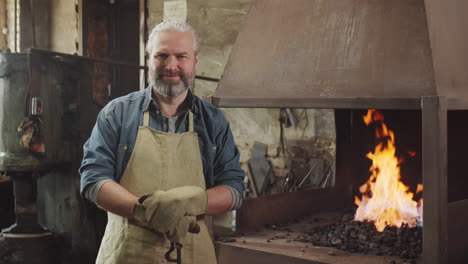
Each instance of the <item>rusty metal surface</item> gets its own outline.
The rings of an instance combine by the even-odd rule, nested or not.
[[[16,219],[15,224],[8,228],[1,231],[5,234],[43,234],[48,232],[39,224],[37,205],[37,182],[32,173],[15,173],[10,175],[14,180],[15,208],[15,217]]]
[[[241,233],[255,231],[262,228],[267,224],[280,224],[293,220],[310,213],[326,210],[340,209],[344,208],[345,200],[344,194],[336,188],[325,188],[327,189],[308,190],[276,194],[257,198],[248,198],[244,200],[241,208],[237,210],[236,217],[237,227],[237,231]]]
[[[0,171],[23,171],[44,170],[61,163],[70,161],[79,156],[71,153],[70,148],[77,136],[71,132],[74,127],[66,122],[75,122],[76,112],[71,106],[77,105],[77,84],[75,73],[71,69],[78,65],[73,62],[63,62],[45,54],[35,54],[27,60],[26,54],[18,53],[5,53],[0,56],[1,63],[0,80],[0,129],[2,136],[0,140]],[[41,116],[42,124],[40,134],[45,146],[45,152],[38,155],[21,147],[19,143],[21,136],[18,132],[18,128],[25,116],[27,116],[31,98],[36,96],[40,97],[43,103],[43,111]]]
[[[38,167],[40,162],[38,158],[32,155],[22,148],[19,143],[20,139],[17,129],[23,118],[27,113],[25,109],[28,92],[28,84],[29,80],[28,76],[26,56],[22,54],[2,54],[0,57],[0,127],[1,134],[0,141],[0,171],[16,169],[21,166],[33,167]]]
[[[464,97],[466,96],[462,95],[461,96],[460,98],[447,98],[447,104],[448,110],[468,110],[468,95],[465,99]]]
[[[334,109],[368,109],[372,108],[377,109],[421,109],[421,98],[313,98],[309,97],[295,98],[275,98],[267,97],[263,98],[243,97],[212,97],[212,103],[219,106],[227,108],[253,108],[257,107],[266,108],[285,108],[289,107],[298,108]]]
[[[423,263],[428,264],[440,264],[447,263],[447,249],[448,245],[447,209],[448,200],[447,189],[447,158],[447,103],[444,97],[429,97],[423,99],[422,104],[422,165],[424,193],[423,216],[424,221],[423,236]]]
[[[468,76],[467,72],[468,66],[468,18],[467,14],[468,6],[468,1],[460,0],[425,0],[433,60],[436,81],[438,94],[451,98],[468,98]],[[468,110],[468,107],[463,108]]]
[[[425,12],[423,0],[401,0],[393,1],[377,0],[347,0],[341,1],[295,0],[286,2],[281,0],[255,0],[252,5],[244,30],[240,33],[215,95],[223,107],[223,98],[268,98],[289,99],[293,108],[294,99],[303,98],[414,98],[436,94],[431,52]]]
[[[15,237],[10,236],[6,237],[0,236],[0,263],[17,264],[57,264],[61,263],[60,259],[61,249],[58,242],[50,233],[39,236],[29,235],[19,235]]]

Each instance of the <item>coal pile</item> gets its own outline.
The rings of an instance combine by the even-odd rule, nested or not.
[[[398,256],[403,259],[414,260],[422,253],[422,227],[417,227],[411,228],[407,226],[398,227],[386,227],[383,232],[378,232],[372,222],[355,222],[352,215],[346,215],[335,223],[322,226],[314,227],[305,231],[305,236],[298,237],[293,240],[302,242],[311,243],[315,246],[334,247],[345,251],[366,254],[392,256]]]

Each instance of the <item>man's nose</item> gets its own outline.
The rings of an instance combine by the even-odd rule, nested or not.
[[[176,57],[174,56],[169,56],[167,59],[165,67],[168,70],[172,71],[176,71],[178,68],[178,61]]]

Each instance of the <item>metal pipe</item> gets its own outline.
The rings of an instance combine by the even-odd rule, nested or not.
[[[63,53],[51,51],[37,48],[30,48],[28,52],[35,53],[50,54],[63,57],[76,59],[80,59],[92,62],[103,63],[111,64],[120,66],[133,68],[142,69],[146,71],[148,70],[148,67],[135,64],[128,63],[106,58],[96,58],[84,56],[75,55]],[[203,76],[197,75],[194,77],[197,79],[214,82],[219,82],[219,80],[220,79]]]
[[[104,63],[134,68],[147,70],[147,67],[134,64],[127,63],[110,59],[104,58],[95,58],[84,56],[74,55],[63,53],[56,52],[42,49],[34,48],[30,48],[28,52],[35,53],[49,54],[68,58],[85,60],[87,61],[100,63]]]

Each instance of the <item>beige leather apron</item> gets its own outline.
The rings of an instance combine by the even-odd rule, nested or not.
[[[150,194],[157,190],[166,190],[176,187],[190,185],[199,186],[205,189],[205,182],[197,135],[194,131],[193,114],[189,111],[189,132],[183,133],[168,133],[155,130],[149,127],[149,112],[145,111],[143,125],[139,127],[137,137],[134,148],[121,180],[120,184],[129,191],[139,197],[146,194]],[[137,226],[121,216],[108,212],[108,221],[97,259],[96,264],[138,264],[169,263],[165,260],[164,253],[170,249],[170,243],[163,234],[152,232]],[[182,243],[182,264],[216,264],[216,259],[213,245],[206,226],[202,219],[198,221],[201,231],[197,234],[188,233]]]

